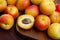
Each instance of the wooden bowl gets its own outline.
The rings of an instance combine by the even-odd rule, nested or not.
[[[24,30],[18,27],[16,23],[16,30],[21,34],[25,36],[30,37],[34,39],[41,40],[55,40],[51,38],[47,35],[47,31],[41,32],[43,31],[38,31],[34,26],[32,29],[28,30]],[[60,2],[60,0],[54,0],[56,1],[54,2],[59,4]],[[56,39],[59,40],[60,40],[60,39]]]

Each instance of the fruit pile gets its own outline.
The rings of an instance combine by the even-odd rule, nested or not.
[[[35,26],[38,30],[43,31],[47,30],[47,34],[52,38],[55,39],[59,39],[60,37],[60,4],[56,4],[55,5],[54,0],[0,0],[0,12],[3,12],[1,11],[5,12],[0,16],[0,27],[5,30],[9,30],[13,27],[14,23],[14,21],[17,17],[17,25],[21,28],[25,30],[27,30],[31,29],[34,25],[35,23]],[[19,11],[20,12],[21,11],[25,13],[21,13],[24,15],[20,15]],[[1,14],[2,13],[0,13],[0,14]]]

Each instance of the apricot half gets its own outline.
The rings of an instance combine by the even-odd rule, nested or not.
[[[17,20],[17,24],[20,28],[28,30],[26,29],[28,29],[32,28],[34,23],[34,17],[30,15],[23,15],[19,16]]]

